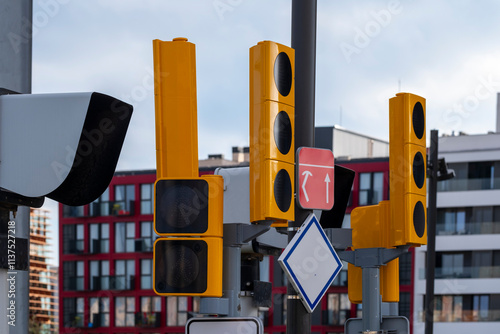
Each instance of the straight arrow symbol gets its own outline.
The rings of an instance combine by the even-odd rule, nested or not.
[[[331,182],[329,176],[327,172],[324,182],[326,183],[326,203],[329,203],[329,183]]]

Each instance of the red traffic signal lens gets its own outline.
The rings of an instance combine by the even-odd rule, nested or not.
[[[292,85],[292,69],[290,59],[285,52],[280,52],[277,56],[275,60],[274,67],[274,80],[279,93],[283,96],[287,96],[290,92]]]

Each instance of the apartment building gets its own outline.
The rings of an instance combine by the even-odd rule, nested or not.
[[[434,333],[491,333],[498,332],[500,325],[500,134],[497,128],[497,132],[480,135],[464,135],[439,137],[439,158],[445,158],[449,168],[454,170],[456,174],[454,179],[438,183],[437,206],[438,210],[437,223],[436,254]],[[424,314],[425,284],[426,246],[416,250],[415,273],[414,326],[413,333],[424,333]]]
[[[55,280],[58,271],[46,261],[51,257],[48,249],[49,243],[49,238],[47,235],[49,226],[48,219],[48,210],[37,208],[31,208],[30,213],[30,262],[29,285],[29,306],[30,328],[38,333],[52,333],[57,332],[58,318],[58,310],[57,287]]]

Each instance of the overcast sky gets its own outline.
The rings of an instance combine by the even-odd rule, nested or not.
[[[287,45],[291,45],[291,0],[102,0],[96,1],[58,0],[34,0],[33,19],[33,93],[97,91],[119,98],[133,105],[134,111],[117,170],[155,169],[154,109],[152,39],[171,40],[176,37],[187,37],[196,47],[199,157],[203,159],[212,153],[221,153],[230,158],[232,146],[248,146],[249,48],[263,40],[270,40]],[[316,86],[316,125],[341,125],[350,130],[388,140],[388,100],[401,90],[420,95],[427,99],[427,130],[439,128],[440,134],[461,131],[471,134],[495,131],[496,92],[500,90],[500,19],[500,1],[437,0],[409,1],[364,1],[318,0]]]

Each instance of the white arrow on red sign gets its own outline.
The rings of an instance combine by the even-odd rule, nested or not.
[[[303,147],[297,150],[298,175],[297,179],[298,183],[297,187],[298,191],[298,201],[300,206],[305,209],[314,209],[329,210],[333,207],[334,201],[334,158],[332,150]]]

